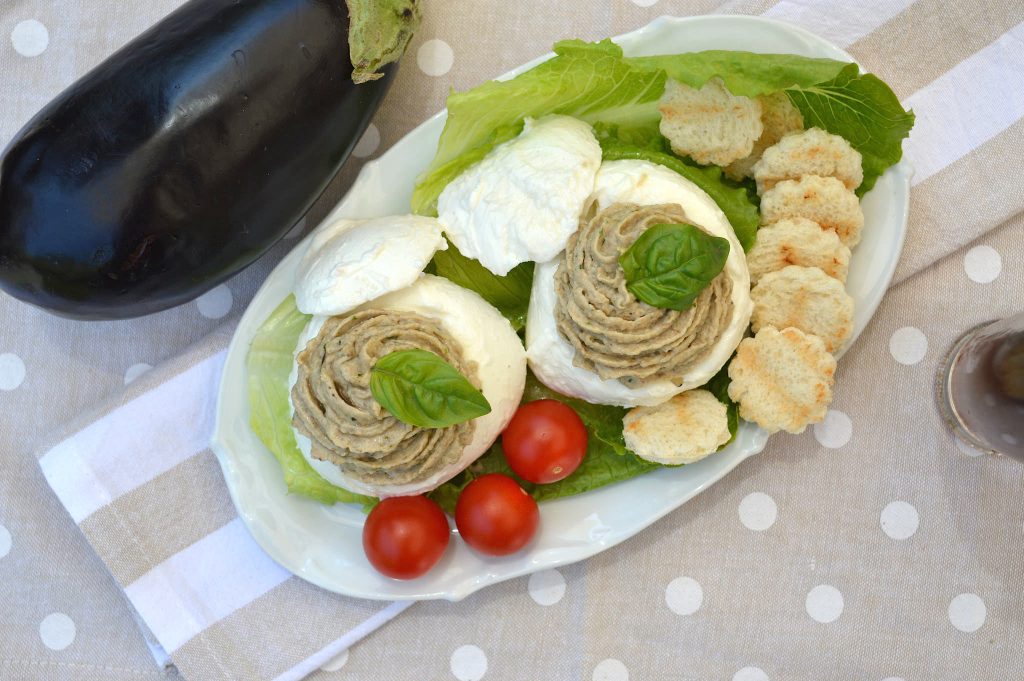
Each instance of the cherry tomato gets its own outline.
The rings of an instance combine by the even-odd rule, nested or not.
[[[541,399],[520,406],[502,435],[502,445],[507,461],[514,472],[522,478],[533,483],[545,484],[564,479],[578,468],[586,452],[587,446],[587,430],[577,413],[567,405],[554,399]]]
[[[525,546],[535,535],[539,522],[539,511],[536,501],[531,497],[509,476],[495,473],[482,476],[472,481],[461,493],[456,505],[455,520],[461,536],[471,547],[482,553],[497,556],[511,554]]]
[[[362,537],[364,552],[375,569],[387,576],[396,579],[413,579],[426,573],[439,561],[449,543],[450,529],[444,512],[435,502],[423,496],[385,498],[371,510],[364,525]]]

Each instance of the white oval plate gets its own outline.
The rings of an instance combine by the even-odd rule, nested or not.
[[[662,469],[578,496],[543,503],[539,535],[527,550],[498,560],[477,555],[455,537],[439,566],[420,579],[402,582],[382,577],[368,564],[361,546],[362,511],[347,505],[327,506],[287,493],[278,464],[249,427],[245,358],[256,329],[290,292],[304,241],[277,266],[255,297],[239,324],[228,352],[219,394],[217,419],[212,446],[220,461],[232,499],[254,538],[274,560],[298,576],[336,593],[371,599],[460,599],[488,585],[543,569],[580,561],[631,537],[720,479],[746,458],[762,450],[768,437],[763,430],[742,421],[737,439],[726,449],[692,466]],[[713,49],[729,49],[796,54],[853,61],[852,56],[812,34],[787,24],[751,17],[713,16],[689,18],[661,17],[642,29],[615,38],[628,55],[649,55]],[[902,248],[907,222],[910,168],[904,161],[887,172],[863,201],[866,222],[863,239],[855,251],[846,288],[856,302],[854,339],[862,332],[888,287]],[[408,212],[415,179],[431,161],[446,117],[442,111],[408,134],[380,158],[365,165],[350,191],[324,222],[340,217],[361,218]],[[546,55],[501,77],[509,78],[554,55]]]

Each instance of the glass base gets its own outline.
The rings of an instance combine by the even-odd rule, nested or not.
[[[952,371],[957,362],[961,357],[965,348],[975,337],[980,331],[993,322],[989,321],[978,325],[968,330],[955,341],[940,366],[936,379],[936,394],[940,412],[947,425],[961,441],[980,452],[992,455],[1002,454],[982,440],[967,427],[952,398],[951,382],[953,375]]]

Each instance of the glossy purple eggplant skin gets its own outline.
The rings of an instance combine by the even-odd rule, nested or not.
[[[0,288],[19,299],[66,317],[91,320],[138,317],[190,301],[251,263],[278,241],[308,210],[340,168],[373,116],[394,74],[394,64],[380,80],[354,85],[348,45],[348,15],[344,0],[191,0],[87,74],[51,102],[18,133],[0,159]]]

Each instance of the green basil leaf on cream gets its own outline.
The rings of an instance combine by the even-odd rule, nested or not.
[[[689,309],[700,294],[723,270],[729,253],[729,240],[710,235],[694,225],[678,224],[658,224],[645,231],[618,259],[625,272],[628,290],[640,300],[652,306],[682,311]]]
[[[482,416],[492,411],[488,401],[457,369],[436,354],[421,349],[410,349],[393,352],[379,359],[371,370],[370,388],[374,399],[386,410],[402,422],[424,428],[443,428]]]

